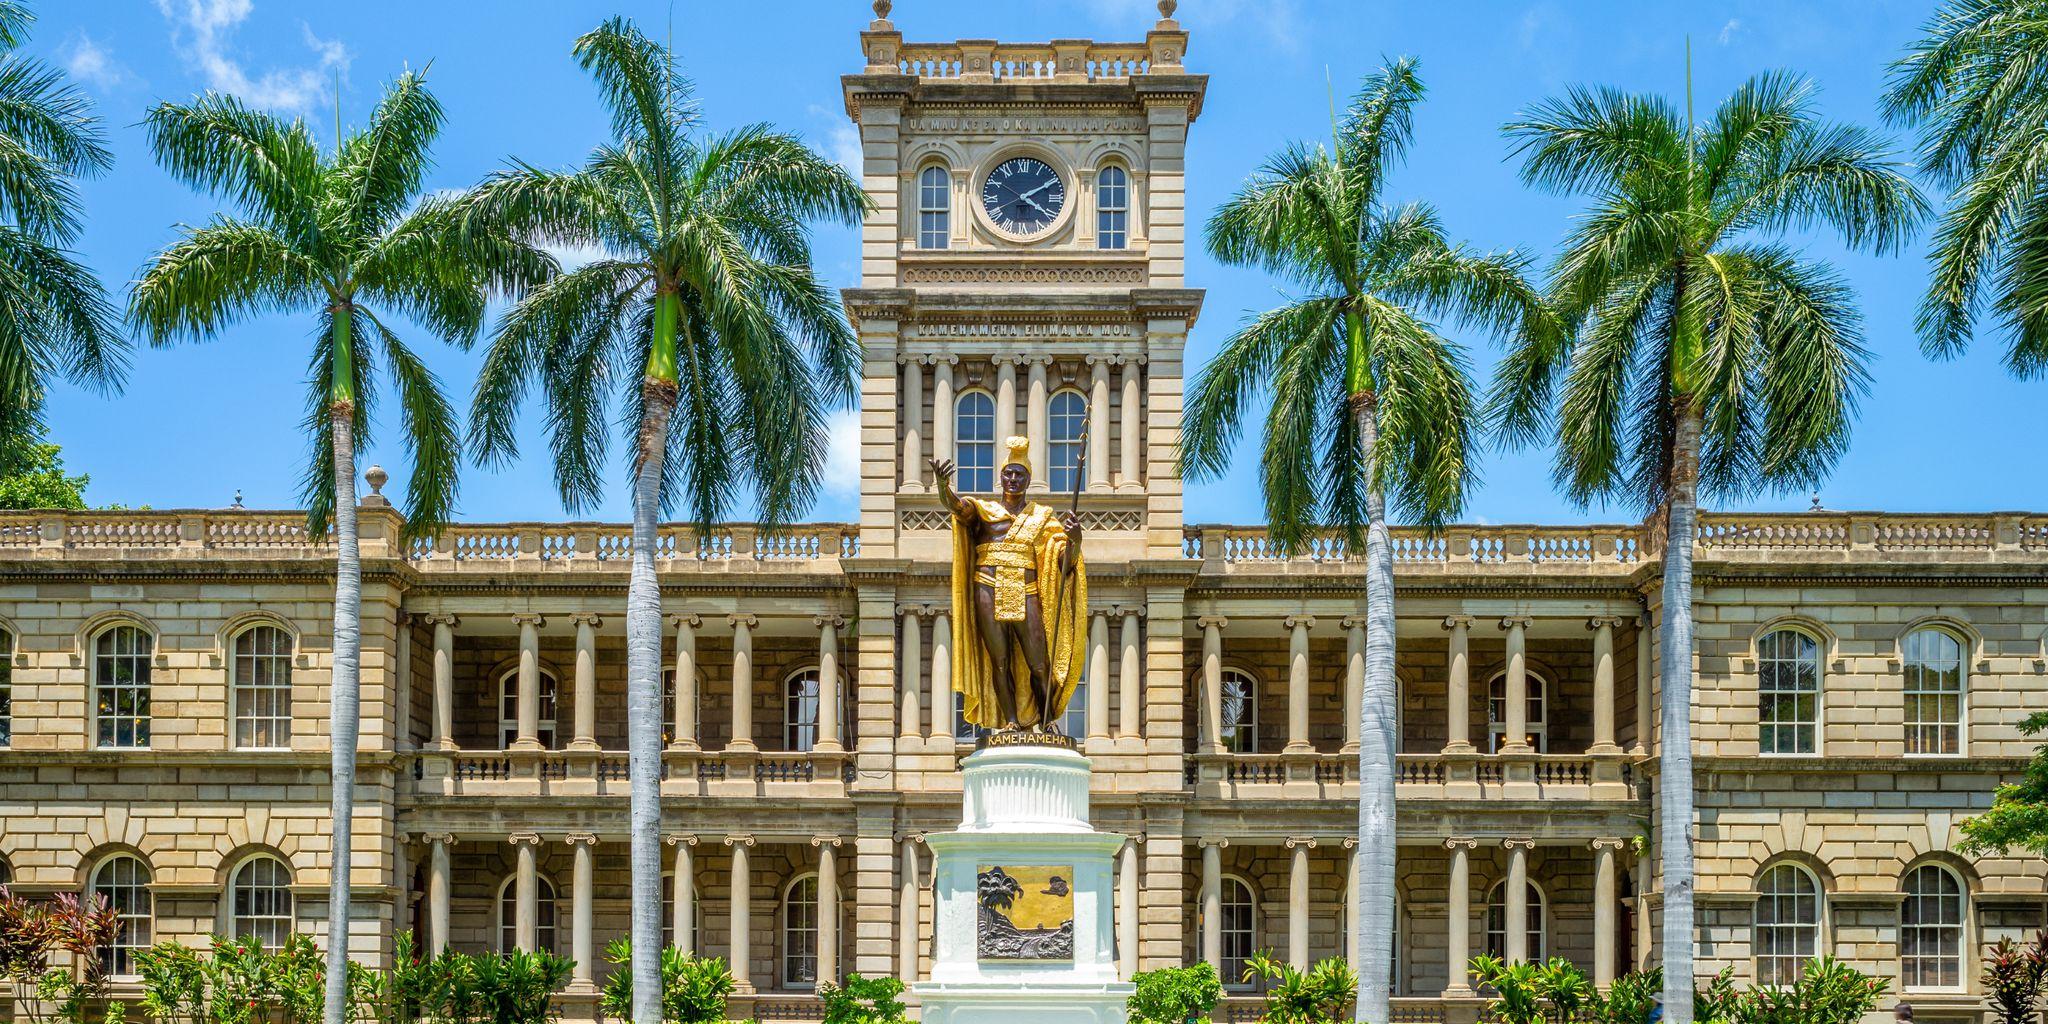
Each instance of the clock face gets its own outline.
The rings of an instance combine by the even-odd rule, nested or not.
[[[1030,157],[1015,157],[1001,163],[988,174],[982,189],[982,200],[988,216],[1002,230],[1018,236],[1031,236],[1045,231],[1057,218],[1065,202],[1065,185],[1058,172],[1043,161]]]

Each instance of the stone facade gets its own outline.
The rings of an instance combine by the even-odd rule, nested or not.
[[[1336,539],[1282,558],[1257,528],[1188,524],[1174,462],[1186,337],[1202,298],[1185,284],[1182,149],[1208,83],[1181,66],[1187,36],[1165,19],[1139,44],[910,44],[882,19],[861,36],[867,67],[842,80],[876,210],[864,228],[861,284],[844,296],[865,345],[860,520],[785,529],[663,527],[659,550],[674,688],[663,789],[674,941],[735,960],[745,978],[735,1014],[779,1021],[816,1014],[812,979],[846,973],[920,975],[930,967],[930,858],[920,838],[958,822],[961,738],[949,693],[946,539],[926,457],[970,460],[978,437],[1030,436],[1043,469],[1088,451],[1079,486],[1094,613],[1086,694],[1070,721],[1092,762],[1096,827],[1131,837],[1118,859],[1119,964],[1128,971],[1271,948],[1297,962],[1343,953],[1356,793],[1355,712],[1362,662],[1362,570]],[[1753,980],[1778,967],[1756,935],[1892,977],[1923,1019],[1977,1019],[1976,951],[2048,923],[2048,863],[1955,855],[1956,828],[2031,751],[2015,722],[2048,696],[2048,515],[1811,514],[1706,516],[1698,553],[1697,730],[1701,965]],[[233,510],[0,515],[0,644],[9,701],[0,766],[0,873],[35,896],[130,880],[137,925],[164,939],[239,928],[237,887],[287,893],[291,926],[322,935],[327,881],[326,721],[332,549],[305,536],[299,514]],[[1399,1020],[1471,1021],[1479,1007],[1456,966],[1485,950],[1572,958],[1602,978],[1652,960],[1659,884],[1654,858],[1656,537],[1632,525],[1395,530],[1401,674]],[[379,494],[364,504],[363,721],[352,950],[371,963],[389,958],[399,930],[463,950],[546,944],[567,955],[626,931],[623,619],[626,529],[612,524],[462,524],[415,543]],[[1050,228],[1017,238],[980,208],[985,171],[1016,155],[1046,162],[1067,196]],[[595,963],[564,996],[571,1018],[591,1014]],[[1957,922],[1916,931],[1931,959],[1903,948],[1906,925],[1952,911]]]

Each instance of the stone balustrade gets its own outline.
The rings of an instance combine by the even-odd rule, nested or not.
[[[1515,754],[1398,754],[1395,767],[1396,786],[1401,800],[1532,800],[1629,801],[1636,798],[1629,754]],[[1304,754],[1189,754],[1183,781],[1198,796],[1243,799],[1356,800],[1360,761],[1354,753],[1316,752]]]
[[[628,755],[625,751],[570,750],[423,750],[410,755],[414,795],[461,797],[522,797],[587,796],[626,798],[629,792]],[[852,780],[852,754],[846,751],[670,750],[664,754],[662,791],[665,798],[713,796],[755,798],[841,797]]]

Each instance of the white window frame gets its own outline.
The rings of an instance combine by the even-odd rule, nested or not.
[[[1221,743],[1227,752],[1238,754],[1259,754],[1259,706],[1263,691],[1263,682],[1259,676],[1249,670],[1234,666],[1226,665],[1221,668],[1219,683],[1221,710],[1219,726]],[[1241,680],[1248,690],[1248,699],[1239,702],[1240,713],[1232,716],[1232,680]]]
[[[952,182],[949,168],[942,163],[930,163],[920,169],[915,190],[919,217],[917,247],[924,250],[946,250],[950,245]]]
[[[808,752],[815,748],[823,716],[822,701],[822,677],[818,666],[807,666],[788,673],[782,683],[783,732],[784,750],[790,752]],[[800,692],[798,688],[808,681],[808,691]]]
[[[1258,951],[1259,917],[1258,890],[1244,877],[1226,873],[1221,880],[1218,904],[1222,919],[1219,923],[1220,945],[1218,953],[1223,975],[1223,987],[1226,991],[1242,992],[1256,989],[1256,981],[1244,981],[1244,970],[1252,955]],[[1242,916],[1242,927],[1234,926],[1233,913]],[[1244,898],[1240,901],[1232,899],[1235,892],[1241,892]]]
[[[1069,387],[1057,390],[1047,399],[1047,435],[1048,439],[1046,488],[1053,494],[1069,494],[1080,481],[1074,479],[1082,473],[1083,441],[1089,414],[1087,396],[1078,389]],[[1062,414],[1060,407],[1064,399],[1070,405],[1078,403],[1078,410]]]
[[[229,645],[232,738],[236,749],[281,750],[290,748],[293,689],[292,675],[295,639],[289,631],[272,623],[256,622],[234,633]],[[253,650],[258,636],[274,636],[280,646],[271,651]],[[251,681],[258,676],[268,677],[261,681]],[[272,742],[254,742],[261,737]]]
[[[544,749],[558,749],[559,723],[559,680],[550,669],[538,668],[537,696],[538,712],[536,730],[536,738]],[[500,750],[509,750],[518,736],[518,670],[516,666],[505,671],[499,676]]]
[[[296,905],[292,890],[293,878],[290,867],[278,857],[265,853],[248,857],[238,864],[230,874],[226,901],[228,934],[237,939],[253,934],[261,941],[265,949],[278,950],[296,929]],[[268,879],[255,879],[251,875],[258,870],[277,873]],[[259,900],[273,901],[264,905]]]
[[[1758,877],[1752,936],[1753,979],[1756,985],[1788,985],[1797,980],[1806,962],[1824,954],[1825,888],[1814,873],[1802,865],[1787,860],[1768,866]],[[1800,902],[1810,900],[1811,920],[1800,921]],[[1765,943],[1766,932],[1776,933],[1770,943]],[[1802,891],[1797,882],[1803,882],[1806,888]]]
[[[101,749],[147,749],[150,745],[151,704],[155,636],[148,630],[133,622],[121,622],[102,628],[93,637],[91,663],[95,746]],[[122,663],[128,664],[131,674],[126,680],[111,677]],[[129,698],[125,713],[118,713],[118,705],[108,702],[120,700],[125,695]]]
[[[1548,753],[1547,738],[1547,718],[1549,679],[1542,673],[1530,670],[1525,672],[1526,686],[1525,703],[1526,727],[1534,751],[1539,754]],[[1499,753],[1506,740],[1506,671],[1495,674],[1488,684],[1488,753]]]
[[[112,942],[99,947],[97,953],[109,978],[125,979],[137,977],[135,955],[153,944],[153,871],[147,862],[134,853],[118,852],[100,859],[91,873],[85,895],[88,900],[101,895],[115,912],[119,927]],[[109,878],[109,872],[122,869],[129,876],[124,878]]]
[[[1765,757],[1818,757],[1823,751],[1824,698],[1826,683],[1824,660],[1826,644],[1821,637],[1803,628],[1789,625],[1774,627],[1757,640],[1756,681],[1758,696],[1758,752]],[[1784,707],[1787,700],[1795,701],[1803,693],[1811,696],[1811,717],[1774,716],[1770,709]],[[1783,650],[1781,636],[1813,645],[1810,659],[1795,646],[1791,651]],[[1800,685],[1801,668],[1810,668],[1813,682],[1810,688]],[[1784,737],[1788,731],[1793,740],[1789,750]],[[1805,749],[1800,749],[1799,739],[1806,738]]]
[[[996,397],[985,389],[971,388],[961,392],[954,401],[954,451],[952,457],[956,465],[956,490],[965,494],[992,493],[995,488],[997,447],[1001,431],[996,421]],[[971,416],[974,421],[987,420],[986,438],[970,437],[967,428]],[[986,402],[986,415],[978,409],[970,414],[968,408],[970,401]],[[969,452],[977,456],[970,465]]]
[[[1527,881],[1528,893],[1528,933],[1526,937],[1528,963],[1542,963],[1548,959],[1547,928],[1548,899],[1543,889],[1534,879]],[[1505,878],[1496,881],[1486,896],[1484,944],[1488,954],[1505,960],[1506,911],[1505,892],[1507,881]]]
[[[1123,250],[1128,248],[1131,205],[1131,178],[1128,170],[1119,164],[1111,163],[1103,166],[1098,173],[1096,193],[1098,249],[1107,250]],[[1110,180],[1113,174],[1119,179],[1114,183]]]
[[[819,898],[819,873],[812,871],[798,875],[783,887],[778,910],[778,930],[781,946],[777,975],[782,986],[787,989],[815,989],[818,985],[818,944],[823,915],[826,911]],[[808,921],[800,920],[799,911],[808,907]],[[801,899],[800,891],[808,884],[808,901]],[[802,976],[807,967],[811,977]]]
[[[535,952],[554,953],[558,938],[558,889],[545,873],[536,872],[536,929]],[[516,917],[517,875],[515,871],[501,882],[494,905],[494,933],[497,937],[497,951],[502,954],[517,951]]]
[[[1899,641],[1904,709],[1904,730],[1905,754],[1916,757],[1961,757],[1968,751],[1966,734],[1970,646],[1963,637],[1948,629],[1931,626],[1914,629]],[[1927,718],[1925,712],[1931,706],[1938,709],[1949,700],[1953,700],[1953,718]],[[1954,672],[1954,687],[1931,681],[1946,669]],[[1926,646],[1944,642],[1951,651],[1928,651]]]
[[[1965,953],[1969,948],[1969,887],[1957,872],[1939,863],[1922,863],[1905,873],[1899,923],[1900,986],[1902,991],[1962,992],[1967,990],[1968,976],[1965,972]],[[1939,878],[1952,889],[1945,892],[1926,892],[1920,887],[1922,878]],[[1953,974],[1954,982],[1928,984],[1925,980],[1929,972]],[[1908,934],[1919,936],[1918,952],[1908,954]],[[1931,944],[1939,947],[1935,953],[1924,952]],[[1937,920],[1926,920],[1930,912]]]

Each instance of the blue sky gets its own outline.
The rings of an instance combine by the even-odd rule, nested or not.
[[[713,128],[769,120],[848,160],[855,142],[840,105],[838,77],[861,65],[856,36],[870,15],[864,0],[789,0],[572,3],[549,0],[352,0],[351,4],[278,0],[42,0],[30,51],[71,69],[108,123],[118,164],[82,189],[90,221],[80,250],[111,287],[122,290],[148,255],[176,238],[176,224],[204,222],[218,205],[172,181],[151,161],[137,123],[149,105],[217,88],[307,119],[330,140],[337,96],[344,120],[359,120],[394,73],[433,62],[430,83],[449,110],[431,187],[463,188],[514,157],[549,166],[575,163],[604,131],[592,87],[568,55],[573,38],[615,12],[672,36]],[[1562,0],[1420,4],[1357,0],[1184,0],[1178,17],[1193,34],[1187,64],[1211,78],[1206,108],[1191,134],[1188,174],[1191,219],[1202,218],[1283,142],[1327,133],[1326,71],[1345,92],[1386,55],[1418,56],[1430,96],[1419,111],[1416,151],[1391,193],[1435,202],[1453,233],[1479,247],[1552,251],[1578,204],[1519,185],[1498,128],[1521,108],[1579,82],[1682,95],[1684,40],[1693,40],[1697,98],[1705,109],[1753,72],[1784,68],[1812,77],[1827,115],[1874,125],[1885,65],[1917,32],[1933,0],[1803,0],[1797,3]],[[306,322],[272,319],[247,322],[208,344],[137,352],[125,395],[109,400],[62,388],[52,397],[52,431],[73,470],[92,474],[89,500],[166,508],[225,506],[239,489],[250,507],[293,507],[302,468]],[[1824,239],[1799,240],[1837,264],[1861,296],[1876,377],[1850,453],[1820,495],[1829,508],[1959,511],[2048,507],[2036,442],[2043,385],[2014,383],[2001,372],[1995,335],[1954,363],[1922,359],[1910,327],[1924,272],[1920,250],[1888,259],[1844,252]],[[1140,39],[1156,15],[1150,0],[898,0],[893,18],[908,39]],[[1487,454],[1468,518],[1491,523],[1629,519],[1633,509],[1574,510],[1553,494],[1544,453]],[[562,515],[537,437],[519,466],[465,472],[460,515],[467,520],[559,519]],[[1208,289],[1206,310],[1189,343],[1190,365],[1201,365],[1244,314],[1280,300],[1274,283],[1256,272],[1219,268],[1191,251],[1189,284]],[[1189,489],[1190,521],[1254,522],[1261,517],[1247,457],[1229,479]],[[854,233],[830,228],[819,233],[819,270],[834,286],[854,283]],[[480,356],[418,339],[463,405]],[[814,518],[852,518],[854,474],[840,457]],[[1496,352],[1487,338],[1466,338],[1482,380]],[[406,470],[394,448],[379,447],[365,461],[383,461],[400,487]],[[1806,494],[1759,499],[1754,508],[1805,508]],[[626,518],[624,474],[602,517]]]

